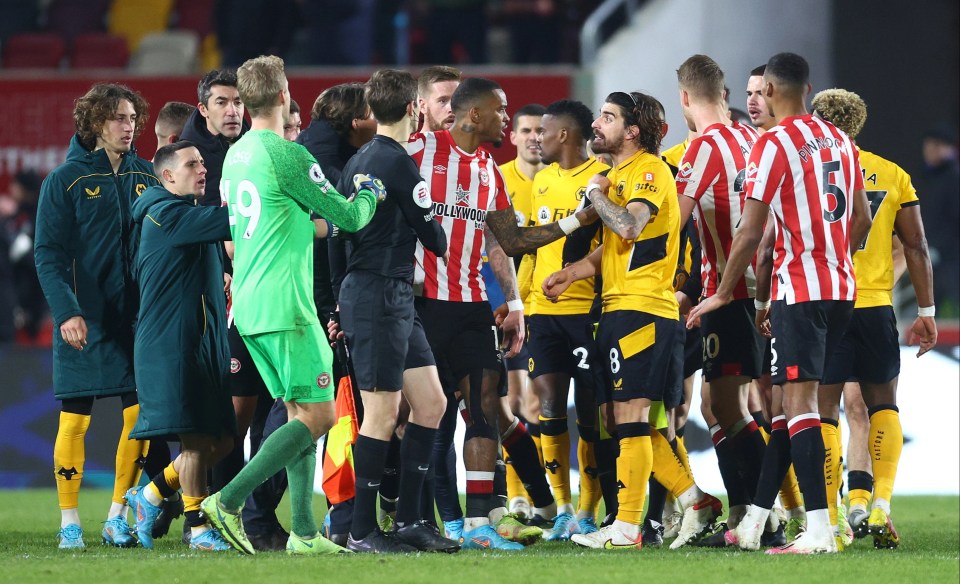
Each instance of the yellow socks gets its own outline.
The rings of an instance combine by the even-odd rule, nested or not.
[[[869,445],[873,468],[874,492],[874,507],[880,499],[881,505],[888,505],[891,500],[899,461],[903,445],[903,436],[898,410],[895,405],[870,408],[870,424]]]
[[[124,497],[127,490],[138,483],[142,469],[142,459],[145,457],[150,441],[132,440],[128,437],[134,426],[139,412],[139,404],[135,405],[123,409],[123,428],[121,432],[116,455],[116,471],[113,498],[113,503],[125,504]]]
[[[59,425],[54,447],[54,468],[60,509],[74,509],[78,507],[78,495],[82,479],[85,459],[84,437],[90,423],[91,416],[65,412],[60,412]]]
[[[841,442],[840,431],[837,420],[821,418],[821,431],[825,449],[824,470],[827,502],[830,522],[833,526],[837,525],[837,498],[840,487],[841,477]]]
[[[570,467],[570,438],[567,426],[567,418],[545,418],[540,416],[541,442],[545,468],[558,507],[571,504]]]
[[[693,478],[676,455],[667,440],[658,431],[651,432],[652,471],[656,476],[656,480],[667,489],[669,493],[677,497],[695,485]]]
[[[649,424],[641,422],[618,424],[618,433],[620,437],[620,454],[617,460],[617,474],[620,487],[618,497],[619,505],[617,520],[634,525],[641,525],[647,487],[653,465],[654,456],[651,441]]]

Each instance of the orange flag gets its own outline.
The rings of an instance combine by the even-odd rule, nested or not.
[[[352,387],[349,376],[345,375],[340,379],[335,404],[336,422],[328,433],[323,464],[323,476],[322,487],[330,505],[335,505],[355,497],[355,477],[352,445],[356,442],[358,431],[357,416]]]

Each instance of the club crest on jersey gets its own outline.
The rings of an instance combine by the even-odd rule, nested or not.
[[[146,189],[147,188],[146,184],[142,183],[138,183],[135,187],[135,191],[137,195],[138,196],[143,195],[142,194]]]
[[[622,182],[619,182],[616,188],[616,192],[617,196],[622,198],[626,185],[625,181],[620,181]]]
[[[413,200],[420,208],[427,209],[431,207],[431,197],[427,185],[425,181],[421,181],[413,188]]]
[[[586,187],[580,187],[577,191],[575,195],[578,202],[583,200],[586,194]]]
[[[320,389],[324,388],[329,387],[331,379],[329,373],[321,373],[317,378],[317,384]]]
[[[237,374],[241,369],[241,362],[236,358],[231,358],[230,365],[230,370],[231,374]]]
[[[489,186],[489,175],[486,169],[481,168],[478,174],[481,185],[485,186]]]
[[[550,222],[550,212],[549,207],[545,206],[541,206],[538,211],[538,220],[541,225],[546,224]]]

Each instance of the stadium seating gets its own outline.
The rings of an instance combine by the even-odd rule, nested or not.
[[[59,67],[65,55],[65,43],[61,35],[46,33],[26,33],[9,37],[4,45],[2,59],[4,68],[34,68],[51,69]]]
[[[149,74],[171,74],[192,73],[196,71],[199,42],[196,33],[192,31],[175,30],[151,33],[145,36],[131,58],[129,68],[133,72]]]
[[[4,42],[10,37],[14,35],[34,30],[37,26],[38,12],[37,3],[20,0],[0,0],[0,14],[2,14],[2,18],[0,18],[0,43]]]
[[[70,66],[75,69],[88,68],[123,68],[127,66],[129,59],[129,52],[125,38],[104,33],[80,34],[74,40],[70,58]]]
[[[46,12],[46,31],[59,34],[63,37],[65,42],[69,44],[79,35],[104,32],[105,28],[107,10],[109,6],[110,0],[86,0],[82,2],[75,0],[52,0]]]
[[[215,32],[213,28],[213,20],[214,0],[176,0],[175,11],[175,20],[173,24],[176,28],[195,31],[202,42],[209,35]]]
[[[112,4],[108,13],[108,32],[126,38],[130,51],[136,51],[144,38],[152,33],[166,30],[170,18],[174,0],[151,0],[146,2],[142,0],[113,0]]]

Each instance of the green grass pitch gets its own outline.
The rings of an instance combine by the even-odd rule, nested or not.
[[[909,582],[960,582],[960,496],[897,497],[894,501],[894,518],[902,540],[899,550],[874,550],[870,539],[858,540],[842,554],[811,557],[772,557],[757,553],[699,549],[602,552],[578,548],[570,543],[539,543],[519,553],[466,551],[453,555],[290,557],[282,553],[263,553],[246,557],[232,552],[213,554],[189,551],[179,540],[180,520],[176,520],[169,536],[156,541],[156,550],[106,548],[98,538],[111,493],[105,490],[83,489],[80,509],[88,548],[82,553],[60,552],[55,545],[59,517],[54,489],[0,491],[0,582],[87,584],[130,583],[173,584],[230,583],[302,583],[335,582],[348,584],[401,582],[462,583],[590,582],[594,584],[649,582],[675,583],[752,582],[904,583]],[[288,525],[289,509],[285,500],[281,507],[281,521]],[[320,522],[325,505],[318,496],[315,508]]]

